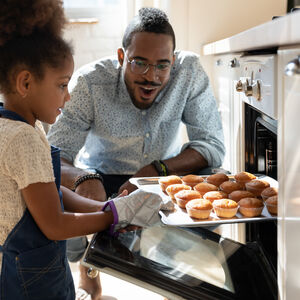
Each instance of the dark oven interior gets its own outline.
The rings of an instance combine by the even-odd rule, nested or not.
[[[269,117],[246,103],[244,103],[245,121],[245,171],[246,171],[256,174],[264,174],[277,180],[277,121]],[[247,223],[246,226],[246,238],[247,242],[255,242],[259,243],[276,273],[277,269],[277,221],[267,221],[269,222]]]
[[[277,121],[258,111],[251,106],[245,103],[245,167],[246,171],[253,173],[265,174],[277,180]]]

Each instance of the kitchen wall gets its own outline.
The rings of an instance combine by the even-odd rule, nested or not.
[[[204,44],[228,37],[250,28],[271,20],[273,16],[285,15],[288,0],[214,0],[214,1],[202,0],[122,0],[119,5],[119,10],[112,7],[101,8],[98,12],[98,24],[70,24],[65,32],[66,37],[73,40],[75,48],[75,69],[83,64],[104,56],[116,53],[116,49],[121,46],[121,41],[122,35],[127,23],[136,13],[140,7],[147,6],[158,7],[166,11],[174,28],[177,39],[177,49],[186,49],[201,54],[201,48]],[[210,58],[205,57],[201,57],[202,62],[209,75],[211,76]]]
[[[287,0],[216,0],[212,1],[202,0],[189,0],[185,1],[177,0],[172,0],[170,8],[171,21],[177,35],[178,47],[191,50],[201,54],[201,47],[205,44],[229,37],[243,31],[271,20],[273,16],[280,16],[286,13]],[[211,61],[212,57],[207,58],[202,56],[201,61],[210,77],[211,75]]]

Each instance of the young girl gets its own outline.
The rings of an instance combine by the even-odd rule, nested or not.
[[[3,103],[0,107],[0,278],[0,299],[6,300],[19,299],[44,299],[67,300],[76,298],[72,277],[65,254],[65,239],[76,236],[85,235],[104,230],[110,226],[113,233],[117,223],[123,226],[130,223],[142,226],[155,222],[161,200],[157,195],[139,191],[128,196],[116,198],[106,203],[102,203],[84,198],[63,187],[60,188],[60,166],[59,149],[49,145],[37,120],[52,124],[70,98],[67,87],[74,68],[71,47],[60,37],[65,22],[61,0],[37,0],[25,1],[11,0],[2,2],[0,8],[0,91],[3,96]]]

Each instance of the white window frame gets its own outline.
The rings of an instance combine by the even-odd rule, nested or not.
[[[72,5],[72,0],[68,0],[64,6],[65,14],[68,19],[72,19],[93,18],[98,18],[101,13],[103,14],[103,11],[108,10],[110,9],[109,4],[115,5],[113,4],[118,4],[120,5],[124,5],[123,1],[127,1],[125,0],[99,0],[104,3],[100,3],[99,5],[92,6],[87,4],[90,0],[82,0],[82,6],[68,6],[68,3]]]

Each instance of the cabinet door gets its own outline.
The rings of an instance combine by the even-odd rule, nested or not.
[[[300,288],[299,281],[300,259],[300,240],[299,236],[300,224],[300,154],[299,114],[300,110],[300,72],[299,68],[300,50],[300,46],[293,49],[278,50],[279,66],[278,72],[279,100],[279,115],[278,148],[279,192],[278,245],[278,281],[279,285],[280,299],[299,299],[299,292]],[[289,72],[286,72],[288,67]]]
[[[241,107],[239,99],[235,99],[240,96],[235,91],[235,85],[240,76],[240,54],[230,54],[226,55],[214,56],[213,83],[215,89],[215,93],[222,121],[225,143],[226,153],[222,167],[230,172],[235,173],[241,169],[239,161],[240,156],[239,149],[241,124],[240,121],[240,111]]]

